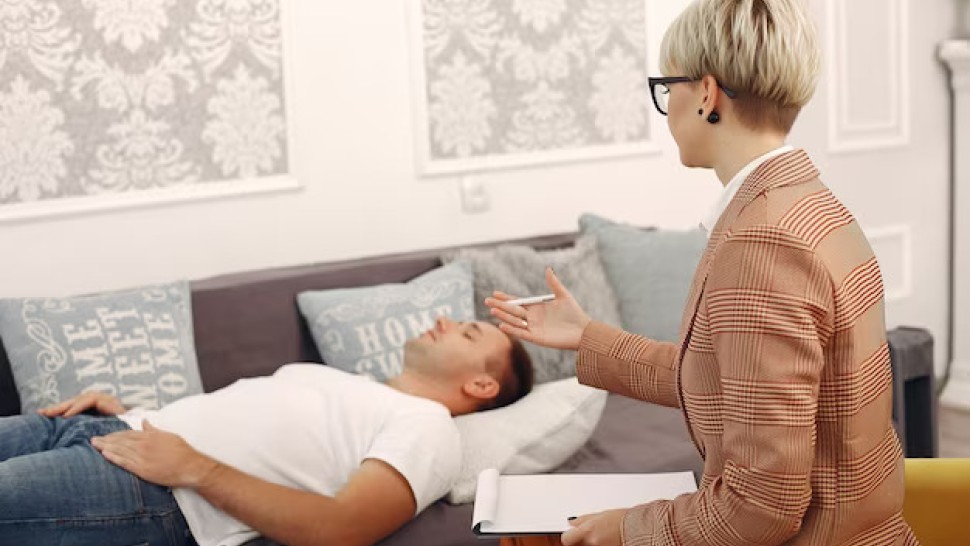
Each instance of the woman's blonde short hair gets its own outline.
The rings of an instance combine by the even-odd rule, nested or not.
[[[660,54],[661,70],[667,75],[685,76],[697,79],[709,74],[714,76],[722,86],[737,93],[735,109],[741,122],[752,128],[771,128],[789,132],[800,110],[814,94],[820,72],[821,56],[816,33],[802,0],[694,0],[671,25],[664,36]]]

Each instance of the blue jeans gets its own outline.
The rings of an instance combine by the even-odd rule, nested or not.
[[[109,462],[90,445],[90,438],[128,429],[127,425],[117,418],[82,415],[70,418],[47,418],[37,414],[0,418],[0,545],[67,546],[195,546],[194,541],[170,489],[147,482]]]

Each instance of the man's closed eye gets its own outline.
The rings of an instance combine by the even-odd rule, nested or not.
[[[464,337],[472,341],[476,341],[482,336],[482,332],[480,326],[476,323],[471,323],[463,332]]]

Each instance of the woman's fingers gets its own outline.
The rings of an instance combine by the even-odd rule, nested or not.
[[[491,315],[497,318],[508,325],[519,328],[528,328],[528,323],[526,319],[512,314],[498,307],[495,307],[490,310]]]
[[[493,299],[500,301],[507,301],[521,298],[519,296],[509,294],[499,290],[494,290],[492,296]]]
[[[498,290],[494,290],[492,296],[492,297],[498,300],[503,301],[514,299],[512,296],[504,292]]]
[[[533,333],[529,330],[525,328],[513,326],[506,322],[501,322],[498,326],[500,330],[510,336],[512,336],[528,342],[539,344]]]
[[[493,298],[486,298],[484,303],[490,308],[499,310],[506,314],[521,320],[525,319],[527,316],[527,311],[522,306],[509,304],[504,301]]]
[[[576,546],[581,544],[588,532],[589,525],[584,523],[573,522],[571,522],[572,528],[561,534],[560,539],[563,546]]]
[[[486,305],[490,308],[490,314],[499,320],[498,328],[508,335],[530,342],[536,342],[534,334],[528,329],[529,325],[526,316],[526,310],[520,306],[508,304],[493,297],[485,300]],[[496,292],[501,297],[510,298],[507,294]]]
[[[562,299],[569,297],[570,293],[558,278],[551,267],[547,267],[545,273],[546,283],[557,298]]]

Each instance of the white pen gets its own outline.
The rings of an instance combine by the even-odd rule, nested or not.
[[[555,294],[547,294],[505,301],[506,304],[518,305],[522,306],[543,303],[554,300],[555,298]]]

